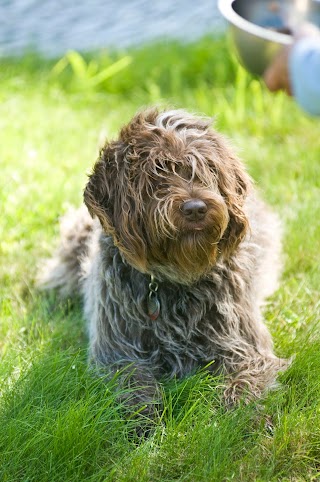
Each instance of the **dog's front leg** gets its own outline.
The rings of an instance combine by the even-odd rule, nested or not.
[[[241,358],[238,353],[230,354],[225,358],[223,363],[226,375],[226,387],[224,391],[224,396],[227,406],[233,406],[242,401],[247,403],[253,399],[260,398],[267,390],[276,388],[278,384],[276,379],[279,372],[284,371],[288,365],[288,360],[281,359],[277,357],[272,353],[262,354],[250,349],[250,352]]]
[[[146,435],[150,430],[154,422],[159,416],[162,405],[162,401],[161,388],[153,372],[148,368],[138,363],[132,363],[127,365],[122,364],[116,367],[116,376],[118,384],[119,395],[119,399],[123,404],[129,416],[134,413],[135,418],[139,418],[139,424],[136,430],[139,435]]]

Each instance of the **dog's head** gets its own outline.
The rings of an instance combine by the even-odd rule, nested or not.
[[[231,256],[245,235],[248,225],[243,206],[250,180],[243,167],[228,145],[225,139],[210,127],[211,119],[193,116],[181,110],[161,112],[152,109],[137,114],[129,124],[121,130],[119,139],[105,145],[90,177],[84,193],[84,200],[91,214],[98,216],[105,232],[113,237],[115,243],[127,261],[138,270],[183,283],[190,283],[200,278],[215,264],[218,258]]]

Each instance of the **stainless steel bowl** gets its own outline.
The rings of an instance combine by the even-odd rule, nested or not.
[[[299,26],[306,22],[312,23],[320,27],[320,0],[218,0],[218,6],[220,11],[228,22],[231,35],[238,57],[245,68],[252,73],[256,75],[261,75],[265,70],[275,56],[283,46],[290,45],[293,41],[292,32],[296,30]]]

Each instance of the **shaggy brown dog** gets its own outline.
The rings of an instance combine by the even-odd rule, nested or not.
[[[154,402],[159,401],[159,381],[167,376],[183,377],[211,363],[209,370],[226,375],[225,400],[232,404],[244,395],[258,397],[275,383],[277,372],[286,367],[286,362],[274,356],[271,338],[261,315],[261,302],[276,289],[279,266],[280,237],[278,220],[258,197],[244,168],[223,137],[210,128],[211,119],[193,116],[182,110],[160,112],[152,109],[137,114],[129,124],[121,130],[118,140],[106,144],[94,168],[84,193],[86,207],[65,217],[62,226],[62,243],[57,255],[46,268],[42,282],[47,288],[59,288],[65,296],[81,290],[84,298],[84,311],[89,324],[91,358],[99,365],[115,371],[130,365],[130,376],[123,371],[122,381],[136,387],[134,403],[141,401],[151,413]]]

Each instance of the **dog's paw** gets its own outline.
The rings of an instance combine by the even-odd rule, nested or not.
[[[223,399],[225,406],[229,409],[234,408],[242,404],[248,405],[252,400],[261,397],[261,392],[256,389],[253,391],[251,386],[249,382],[245,380],[230,380],[226,386],[223,392]]]
[[[228,376],[223,396],[224,400],[227,407],[231,407],[239,405],[241,403],[247,404],[256,399],[260,398],[268,391],[278,389],[281,385],[278,379],[278,374],[283,372],[290,366],[291,360],[283,359],[273,357],[264,360],[260,360],[257,366],[253,366],[242,371],[232,376]]]

